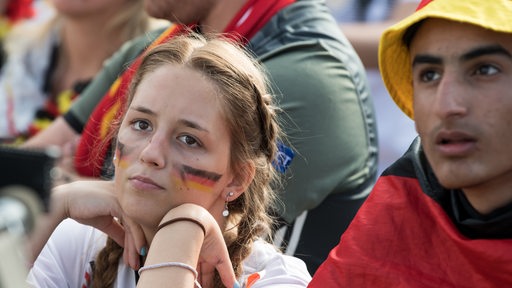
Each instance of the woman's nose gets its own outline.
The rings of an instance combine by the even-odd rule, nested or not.
[[[166,149],[167,143],[166,139],[156,134],[154,134],[148,141],[144,148],[141,152],[140,157],[141,162],[145,163],[149,165],[161,168],[165,167],[166,163],[165,153]]]

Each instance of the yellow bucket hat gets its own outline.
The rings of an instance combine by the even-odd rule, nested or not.
[[[413,97],[412,79],[412,75],[409,51],[402,40],[405,31],[414,24],[427,18],[441,18],[449,20],[471,24],[495,31],[499,32],[512,33],[512,0],[422,0],[416,11],[411,15],[385,30],[380,39],[379,52],[379,66],[383,80],[391,96],[400,109],[408,116],[412,119],[414,118],[412,101]]]

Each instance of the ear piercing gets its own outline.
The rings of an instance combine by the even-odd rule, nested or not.
[[[225,218],[226,217],[229,215],[228,202],[229,197],[233,196],[234,194],[233,192],[229,192],[226,196],[225,206],[223,212],[222,210],[222,214]]]

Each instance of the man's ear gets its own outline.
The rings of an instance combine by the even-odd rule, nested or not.
[[[226,191],[225,195],[230,192],[233,192],[234,195],[229,197],[229,201],[235,200],[243,193],[247,190],[254,178],[256,168],[253,162],[246,162],[246,163],[234,171],[233,180],[227,185],[225,189]]]

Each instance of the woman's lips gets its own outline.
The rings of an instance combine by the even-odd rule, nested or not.
[[[163,187],[159,185],[149,178],[148,177],[140,176],[133,176],[135,177],[130,177],[129,180],[132,186],[138,190],[160,190],[164,189]]]

